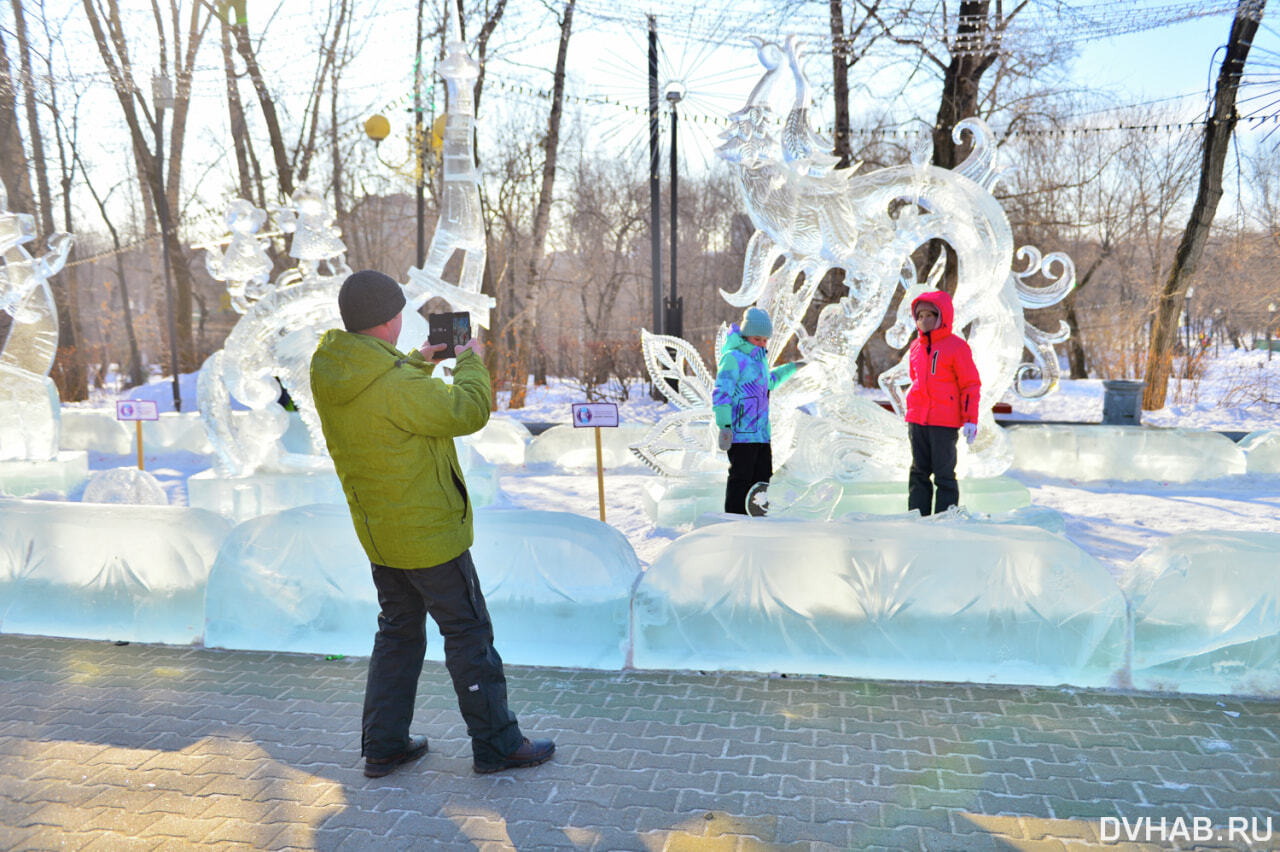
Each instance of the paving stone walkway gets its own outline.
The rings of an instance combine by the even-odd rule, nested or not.
[[[871,850],[1280,849],[1280,702],[1076,690],[664,672],[608,672],[508,667],[512,705],[529,735],[555,737],[559,751],[552,763],[519,772],[477,777],[471,770],[469,745],[442,665],[426,663],[414,730],[431,736],[431,754],[383,779],[364,779],[359,755],[359,718],[366,660],[0,636],[0,849],[414,849],[756,850],[782,848]]]

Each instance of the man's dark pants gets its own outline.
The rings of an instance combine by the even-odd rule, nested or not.
[[[515,717],[509,709],[502,661],[493,646],[492,627],[470,553],[466,550],[459,557],[434,567],[406,570],[371,564],[381,610],[368,672],[363,718],[362,753],[367,759],[392,757],[407,749],[416,691],[426,648],[425,618],[429,612],[444,638],[445,663],[450,674],[477,762],[497,764],[521,746],[523,738]]]
[[[955,473],[959,429],[954,427],[936,426],[908,423],[912,462],[909,478],[909,509],[917,509],[923,517],[935,512],[942,512],[958,503],[959,491]],[[933,483],[929,482],[932,474]]]
[[[771,445],[767,443],[733,443],[727,452],[730,464],[724,507],[725,513],[747,514],[746,503],[747,496],[752,486],[759,482],[769,482],[772,475]]]

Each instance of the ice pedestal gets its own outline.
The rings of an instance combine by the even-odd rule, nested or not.
[[[594,429],[557,425],[534,437],[528,445],[525,461],[528,465],[551,464],[561,469],[572,471],[595,470],[596,462]],[[630,445],[639,442],[652,427],[644,425],[623,425],[618,427],[600,428],[602,465],[607,469],[630,468],[647,469],[643,462],[631,452]]]
[[[793,483],[780,473],[773,479],[769,490],[773,513],[795,514],[817,520],[840,517],[848,513],[889,515],[908,512],[906,482],[884,482],[864,481],[842,482],[826,480],[812,485]],[[673,527],[697,522],[704,514],[724,512],[725,479],[721,477],[706,476],[655,481],[644,486],[641,500],[646,513],[658,526]],[[988,479],[960,479],[961,504],[972,511],[996,515],[1030,505],[1030,493],[1024,485],[1008,477],[996,477]],[[831,501],[814,501],[815,494],[820,490],[833,496]]]
[[[1134,688],[1188,692],[1280,696],[1280,534],[1218,531],[1176,534],[1147,550],[1134,562],[1124,583],[1133,611],[1132,679]]]
[[[117,420],[114,410],[64,408],[61,413],[61,427],[60,449],[88,451],[110,455],[124,455],[136,450],[134,446],[136,427]]]
[[[1107,479],[1128,481],[1147,480],[1186,482],[1246,473],[1245,453],[1228,438],[1217,433],[1182,429],[1160,429],[1131,426],[1081,426],[1052,424],[1016,425],[1008,429],[1014,452],[1014,467],[1018,470],[1066,479],[1085,481]]]
[[[591,519],[560,512],[485,510],[476,513],[473,556],[494,627],[497,649],[508,663],[620,669],[625,661],[631,590],[641,571],[633,550],[619,531]],[[369,566],[344,507],[319,505],[293,509],[237,526],[219,554],[208,583],[206,645],[228,648],[367,655],[371,650],[378,609]],[[433,630],[426,656],[442,660],[443,647]]]
[[[238,522],[296,507],[319,503],[338,504],[345,512],[346,502],[340,482],[330,463],[327,467],[320,463],[320,457],[305,457],[316,460],[315,466],[286,471],[264,471],[242,477],[223,476],[211,469],[192,475],[187,482],[189,505],[218,513]]]
[[[0,631],[79,638],[186,644],[200,641],[203,632],[205,585],[209,570],[230,525],[226,520],[203,510],[168,507],[77,504],[8,500],[0,502]]]
[[[213,511],[239,522],[288,509],[315,504],[334,504],[346,507],[346,498],[329,456],[286,454],[272,467],[241,477],[225,476],[211,469],[192,475],[187,482],[189,505]],[[484,462],[471,447],[456,441],[459,460],[473,506],[486,506],[494,502],[498,488],[498,475],[495,467]]]
[[[46,493],[65,495],[75,489],[89,477],[88,454],[82,451],[59,451],[54,459],[35,461],[13,460],[0,462],[0,495],[22,497]]]
[[[1106,568],[1069,541],[1037,528],[1006,525],[930,523],[922,520],[822,522],[766,518],[714,524],[683,536],[666,549],[637,584],[633,618],[634,664],[636,668],[771,671],[879,678],[1097,686],[1113,685],[1124,668],[1126,645],[1125,599]]]
[[[1280,430],[1265,430],[1249,433],[1238,445],[1246,455],[1247,473],[1252,474],[1280,474]]]

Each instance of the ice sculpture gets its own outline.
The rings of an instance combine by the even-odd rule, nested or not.
[[[272,262],[264,247],[264,239],[256,235],[266,220],[265,212],[242,199],[236,199],[230,203],[224,218],[230,233],[225,251],[209,246],[206,250],[206,269],[215,280],[225,281],[232,308],[240,314],[246,313],[251,303],[266,295],[265,289],[272,267]]]
[[[1135,561],[1124,583],[1133,611],[1132,685],[1136,688],[1193,692],[1271,695],[1280,694],[1280,571],[1280,535],[1268,533],[1213,531],[1173,535],[1146,551]]]
[[[33,216],[9,211],[7,189],[0,183],[0,296],[0,316],[7,316],[7,326],[0,323],[0,461],[16,460],[47,461],[56,459],[59,450],[60,402],[56,388],[48,376],[56,355],[58,344],[57,308],[47,280],[63,268],[73,244],[72,234],[58,233],[48,237],[48,251],[34,258],[25,246],[36,238]]]
[[[135,505],[169,505],[168,497],[156,477],[147,471],[133,467],[123,467],[96,471],[90,478],[81,499],[81,503],[113,503]]]
[[[1246,454],[1247,472],[1251,474],[1280,474],[1280,430],[1263,430],[1252,432],[1239,442],[1239,448]]]
[[[198,380],[199,408],[213,450],[217,474],[234,477],[292,466],[312,467],[302,457],[285,455],[279,440],[288,428],[288,415],[278,403],[282,386],[294,400],[315,446],[324,446],[320,424],[310,400],[309,361],[323,331],[341,325],[336,293],[351,270],[345,263],[345,247],[333,222],[333,213],[321,194],[305,185],[297,189],[287,205],[276,209],[284,231],[293,233],[290,251],[298,266],[281,274],[270,289],[261,286],[262,266],[254,234],[266,214],[241,200],[233,201],[226,217],[232,232],[227,252],[209,259],[210,273],[226,282],[234,304],[243,309],[243,316],[227,337],[223,348],[206,359]],[[232,398],[249,408],[248,416],[232,417]]]
[[[503,658],[511,663],[621,669],[627,649],[631,590],[641,570],[632,548],[619,531],[593,520],[561,512],[482,510],[476,513],[473,554]],[[260,518],[237,527],[221,550],[208,581],[206,644],[218,647],[324,653],[369,654],[379,609],[369,575],[369,564],[353,532],[346,506],[308,506]],[[442,645],[433,632],[427,657],[442,660]]]
[[[1012,426],[1008,431],[1014,453],[1014,466],[1021,471],[1080,481],[1099,480],[1189,482],[1247,473],[1244,450],[1220,433],[1184,429],[1157,429],[1133,426],[1042,424]]]
[[[666,548],[636,586],[633,621],[633,662],[636,668],[771,671],[879,678],[1099,686],[1114,685],[1123,678],[1126,648],[1126,606],[1121,591],[1105,567],[1066,539],[1033,527],[972,522],[949,523],[939,515],[940,521],[882,520],[824,522],[768,518],[714,524],[685,535]]]
[[[970,118],[958,123],[955,139],[970,138],[974,151],[954,171],[930,166],[928,147],[915,150],[910,163],[867,173],[835,168],[829,145],[809,125],[810,94],[798,42],[791,36],[784,45],[755,40],[764,72],[742,109],[733,114],[719,153],[736,175],[745,207],[757,229],[748,244],[740,290],[721,294],[733,306],[756,304],[769,311],[775,330],[767,350],[770,365],[793,339],[807,363],[771,397],[774,463],[802,481],[831,476],[844,480],[905,478],[909,454],[902,417],[906,359],[877,378],[896,409],[896,416],[856,393],[858,354],[884,318],[899,287],[905,291],[887,341],[899,349],[907,344],[911,328],[908,305],[913,296],[937,285],[943,270],[938,264],[921,280],[910,256],[933,238],[952,246],[958,262],[954,329],[972,345],[985,401],[998,401],[1011,387],[1025,395],[1043,395],[1056,387],[1058,368],[1053,344],[1066,339],[1066,325],[1049,334],[1026,323],[1023,310],[1056,304],[1075,286],[1074,266],[1068,256],[1023,246],[1016,254],[1007,216],[991,191],[999,176],[993,135],[983,122]],[[671,476],[704,471],[715,452],[712,418],[708,403],[712,377],[695,350],[681,339],[642,333],[642,347],[654,383],[679,410],[661,420],[633,450],[659,472]],[[969,477],[993,477],[1008,469],[1011,450],[988,410],[981,415],[978,440],[971,448],[962,446],[958,474]],[[811,332],[802,323],[821,279],[831,269],[844,271],[847,295],[822,309]],[[784,60],[796,89],[791,110],[779,127],[769,103],[770,90],[782,75]],[[1052,280],[1047,286],[1033,286],[1032,279],[1041,273]],[[1033,363],[1020,365],[1024,348],[1031,352]]]
[[[443,136],[441,204],[438,219],[423,266],[409,269],[406,288],[407,311],[415,310],[430,298],[439,297],[448,302],[453,311],[470,311],[473,325],[485,328],[489,327],[489,313],[496,300],[480,292],[487,250],[479,194],[480,170],[477,163],[475,145],[474,86],[481,68],[470,56],[462,39],[457,15],[450,5],[448,13],[451,36],[444,59],[437,65],[437,71],[446,81],[447,103]],[[446,266],[458,251],[461,255],[461,265],[456,285],[443,279]]]
[[[0,502],[0,628],[1,632],[190,645],[202,637],[205,588],[209,569],[231,525],[222,518],[203,510],[172,507],[105,505],[9,500]]]

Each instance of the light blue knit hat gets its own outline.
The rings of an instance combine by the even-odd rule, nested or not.
[[[760,337],[767,338],[771,337],[773,328],[771,320],[767,312],[757,307],[750,307],[744,313],[740,329],[743,337]]]

